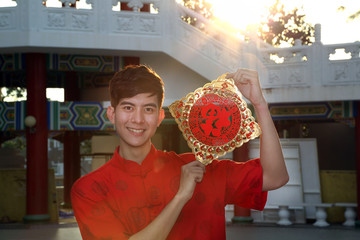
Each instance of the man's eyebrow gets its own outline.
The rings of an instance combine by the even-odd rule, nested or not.
[[[144,105],[146,107],[152,107],[157,108],[158,107],[157,104],[153,103],[149,103]]]
[[[126,101],[122,101],[121,103],[120,101],[120,105],[128,105],[135,106],[135,104],[131,102]],[[143,106],[145,107],[152,107],[156,108],[158,107],[157,104],[153,103],[148,103]]]
[[[121,104],[119,105],[130,105],[134,106],[136,105],[131,102],[123,101],[119,103]]]

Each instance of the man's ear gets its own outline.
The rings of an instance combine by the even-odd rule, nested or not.
[[[159,114],[158,126],[158,128],[165,117],[165,114],[164,109],[161,108]]]
[[[110,106],[108,106],[107,111],[107,116],[111,123],[114,124],[115,124],[114,115],[115,117],[115,111],[114,107]]]

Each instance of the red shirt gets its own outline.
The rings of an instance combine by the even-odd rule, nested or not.
[[[184,154],[178,155],[173,152],[158,151],[152,146],[151,151],[141,164],[121,158],[116,150],[111,160],[98,169],[79,179],[72,188],[72,205],[83,239],[127,239],[131,236],[147,226],[162,210],[177,192],[179,186],[181,171],[181,166],[195,160],[194,154]],[[206,167],[206,172],[201,183],[197,184],[192,198],[184,207],[167,239],[217,239],[225,239],[225,211],[224,207],[228,204],[235,204],[247,208],[263,210],[268,193],[262,191],[262,170],[259,160],[255,159],[244,163],[238,163],[228,160],[214,161]]]

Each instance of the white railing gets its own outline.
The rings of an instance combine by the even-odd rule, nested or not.
[[[274,88],[288,86],[313,86],[356,85],[360,84],[360,60],[359,56],[360,42],[353,43],[326,45],[320,43],[316,43],[310,46],[295,46],[291,48],[276,48],[260,49],[262,61],[268,72],[268,77],[264,87]]]
[[[311,48],[307,46],[298,46],[300,45],[289,48],[275,48],[273,47],[259,50],[262,62],[267,70],[267,76],[262,84],[264,88],[275,88],[289,86],[300,86],[304,87],[310,85],[309,78],[310,71],[308,70],[309,64],[312,60],[311,55]]]
[[[354,43],[339,44],[327,45],[323,46],[323,57],[324,61],[322,61],[323,65],[323,85],[356,85],[360,84],[360,59],[359,55],[360,49],[360,42],[356,42]]]
[[[171,0],[128,0],[127,7],[133,11],[114,11],[113,7],[119,4],[119,0],[85,0],[91,5],[91,9],[77,9],[68,5],[76,0],[61,0],[65,7],[61,8],[45,7],[40,0],[16,0],[18,6],[12,7],[0,8],[0,52],[4,53],[31,48],[48,50],[56,48],[67,49],[72,53],[86,54],[94,50],[100,49],[108,52],[119,51],[153,51],[164,52],[210,80],[215,78],[224,72],[232,71],[239,67],[255,68],[260,72],[263,88],[272,90],[265,92],[270,102],[275,101],[304,101],[304,98],[310,101],[327,100],[351,100],[360,99],[360,71],[359,42],[328,45],[322,45],[320,38],[320,27],[316,26],[316,42],[310,46],[297,45],[289,48],[275,48],[268,45],[253,36],[247,36],[252,40],[248,41],[242,40],[198,14]],[[191,26],[180,19],[185,15],[197,18],[197,25]],[[157,11],[147,12],[139,11],[145,4],[149,4]],[[339,58],[341,51],[343,56]]]

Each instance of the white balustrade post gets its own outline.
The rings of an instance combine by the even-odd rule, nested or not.
[[[348,226],[351,227],[355,226],[355,222],[356,214],[354,207],[346,207],[344,214],[346,220],[343,224],[344,226]]]
[[[312,85],[317,86],[321,86],[323,83],[323,69],[326,65],[328,60],[327,58],[324,58],[323,52],[324,48],[323,44],[321,42],[321,25],[316,23],[315,28],[315,39],[316,39],[314,43],[311,47],[311,51],[309,51],[310,55],[309,54],[308,60],[309,68],[311,72]]]
[[[233,216],[234,218],[234,205],[226,205],[225,208],[225,217],[226,223],[231,223],[232,221]]]
[[[17,16],[20,18],[21,24],[21,29],[24,30],[31,31],[35,31],[39,29],[40,28],[41,18],[41,11],[44,6],[43,6],[41,1],[35,0],[17,0],[18,7],[20,8],[20,16]]]
[[[282,225],[287,226],[292,224],[293,223],[289,220],[290,214],[288,207],[289,206],[279,206],[279,209],[278,214],[280,219],[277,223],[278,225]]]
[[[294,46],[302,46],[302,44],[301,39],[295,39],[295,43]]]
[[[161,17],[162,27],[162,31],[164,36],[169,36],[173,35],[172,32],[172,30],[176,27],[174,22],[178,15],[176,7],[176,2],[174,1],[162,1],[160,5],[158,2],[156,6],[161,7],[161,9],[159,9],[159,13]]]
[[[321,24],[315,24],[315,43],[321,43]]]
[[[316,206],[316,222],[312,225],[319,227],[326,227],[330,225],[326,220],[327,216],[326,209],[327,206]]]
[[[336,203],[335,206],[341,207],[345,207],[344,215],[345,219],[345,221],[342,226],[353,227],[355,226],[356,215],[356,211],[355,210],[357,206],[357,204],[355,203]]]
[[[112,10],[113,4],[116,1],[110,0],[93,0],[93,2],[92,7],[95,14],[97,14],[99,32],[103,34],[108,34],[112,33],[110,27],[113,25],[111,21],[112,21],[113,14]]]

